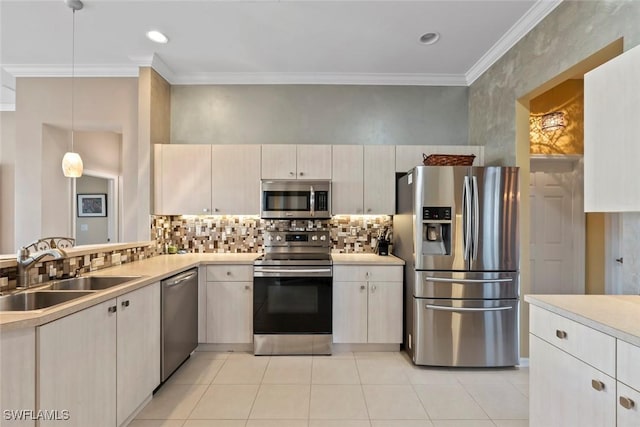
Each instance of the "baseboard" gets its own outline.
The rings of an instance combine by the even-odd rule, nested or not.
[[[133,412],[120,426],[120,427],[124,427],[129,425],[142,410],[148,403],[152,400],[153,394],[150,394]]]
[[[400,344],[337,344],[333,343],[333,353],[344,352],[396,352],[400,351]]]
[[[200,343],[196,349],[196,351],[226,352],[249,352],[253,353],[253,343],[240,343],[242,344],[228,343],[229,344],[221,343],[216,344],[208,343]]]

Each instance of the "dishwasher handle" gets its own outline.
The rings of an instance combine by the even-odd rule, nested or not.
[[[190,272],[186,272],[179,275],[169,280],[163,282],[163,285],[167,287],[171,287],[176,286],[195,277],[197,275],[197,271],[192,271]]]

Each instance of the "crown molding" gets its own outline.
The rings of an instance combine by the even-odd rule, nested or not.
[[[466,75],[466,85],[470,86],[476,80],[515,45],[521,39],[528,33],[541,21],[559,5],[561,4],[563,0],[539,0],[489,49],[467,72]]]
[[[9,64],[2,67],[8,73],[17,78],[22,77],[72,77],[72,69],[70,65],[34,64]],[[96,65],[89,65],[77,64],[74,68],[73,73],[74,77],[138,77],[138,68],[133,64],[118,64]]]
[[[193,73],[177,74],[167,80],[172,84],[180,85],[231,84],[308,84],[331,85],[393,85],[416,86],[467,86],[465,76],[454,74],[415,74],[411,73],[401,74],[348,73],[261,73]]]
[[[154,53],[150,55],[140,56],[129,56],[132,62],[134,62],[139,67],[151,67],[157,72],[168,82],[172,85],[175,78],[175,74],[171,68],[166,64],[158,54]]]

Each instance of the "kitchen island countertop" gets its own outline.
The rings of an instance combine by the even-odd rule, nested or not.
[[[525,295],[525,301],[533,305],[547,310],[629,343],[640,346],[640,296],[636,295]]]

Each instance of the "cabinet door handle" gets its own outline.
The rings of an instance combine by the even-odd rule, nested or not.
[[[593,388],[598,391],[603,391],[605,388],[605,384],[601,381],[593,379],[591,383],[592,387]]]
[[[129,307],[130,303],[130,301],[128,300],[126,300],[122,302],[122,307]]]
[[[376,287],[377,286],[373,285],[371,287],[371,291],[373,294],[376,290]]]
[[[304,176],[304,173],[302,172],[299,173],[300,176]]]
[[[361,285],[360,288],[361,290],[365,290],[366,286],[365,288],[365,285]]]
[[[244,289],[246,290],[250,290],[250,286],[249,285],[245,285]]]
[[[556,337],[560,339],[566,339],[567,337],[567,332],[562,330],[556,330]]]
[[[293,172],[289,172],[290,177],[291,176],[294,176],[296,174]]]
[[[620,405],[626,409],[631,409],[635,407],[635,402],[631,399],[627,397],[623,396],[620,396],[619,401]]]
[[[108,311],[109,313],[113,313],[117,312],[117,306],[113,305],[115,306],[112,306],[108,307]]]
[[[230,276],[231,274],[230,270],[229,272],[228,270],[226,273],[227,276]]]

